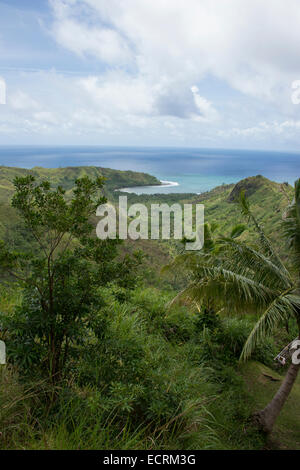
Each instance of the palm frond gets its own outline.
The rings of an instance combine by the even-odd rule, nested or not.
[[[291,288],[276,298],[268,307],[264,312],[250,334],[244,346],[240,359],[245,360],[249,358],[257,345],[269,334],[273,331],[280,321],[285,320],[295,313],[295,308],[300,308],[300,297],[295,295],[291,294],[292,288]]]
[[[291,205],[287,209],[285,216],[283,220],[283,224],[284,234],[287,239],[290,248],[292,248],[295,255],[298,263],[300,262],[300,178],[295,183],[295,197]]]
[[[205,223],[204,226],[204,244],[202,249],[204,252],[208,252],[213,250],[215,246],[214,240],[212,235],[216,227],[215,226],[211,227],[212,226],[208,223]]]
[[[179,271],[180,272],[184,271],[188,271],[192,272],[196,270],[199,265],[204,263],[208,256],[201,252],[186,252],[176,256],[172,261],[172,262],[162,268],[161,271],[162,274]]]
[[[258,222],[251,210],[249,202],[246,198],[244,190],[240,192],[240,203],[242,214],[252,221],[257,232],[258,232],[259,238],[264,254],[268,257],[283,271],[284,270],[288,276],[288,272],[280,258],[276,252],[270,241],[266,235],[262,227]]]
[[[230,238],[234,239],[240,237],[244,232],[247,228],[245,224],[237,224],[237,225],[233,227],[231,231]]]
[[[175,297],[174,302],[184,300],[190,303],[194,302],[201,303],[214,299],[215,305],[224,306],[224,299],[226,299],[226,309],[231,311],[240,312],[263,310],[279,293],[247,277],[238,274],[232,271],[226,270],[221,267],[214,267],[202,266],[198,268],[195,280]]]
[[[283,270],[266,256],[243,242],[230,238],[221,237],[218,241],[218,245],[225,255],[224,265],[235,272],[254,279],[258,282],[274,288],[280,288],[284,290],[292,286],[292,280],[287,270]]]

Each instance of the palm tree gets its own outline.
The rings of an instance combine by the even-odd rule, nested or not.
[[[245,344],[241,356],[241,361],[249,358],[257,345],[281,323],[286,323],[291,316],[295,316],[300,335],[300,296],[299,285],[300,263],[300,179],[295,184],[295,199],[286,211],[283,222],[285,235],[289,244],[291,256],[298,272],[296,276],[286,268],[250,209],[249,203],[242,192],[240,196],[242,212],[254,226],[258,236],[258,246],[252,246],[238,239],[246,227],[241,225],[235,227],[227,238],[223,236],[214,241],[207,223],[205,229],[205,233],[208,237],[203,251],[182,254],[177,257],[172,264],[172,269],[177,267],[186,268],[190,276],[190,280],[188,286],[176,296],[173,302],[182,299],[198,306],[211,304],[212,298],[216,310],[222,308],[228,312],[243,313],[254,313],[259,314],[259,318]],[[263,432],[270,433],[279,414],[295,382],[300,366],[292,362],[277,393],[268,405],[254,416]]]

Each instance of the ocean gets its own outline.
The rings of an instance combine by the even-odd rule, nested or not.
[[[134,188],[129,190],[139,194],[144,193],[148,194],[178,192],[201,193],[223,184],[235,183],[243,178],[260,174],[276,182],[288,182],[292,184],[300,175],[300,153],[292,152],[216,149],[172,148],[159,148],[125,147],[53,146],[0,146],[0,165],[28,168],[39,166],[50,168],[87,165],[105,167],[121,170],[130,170],[149,173],[166,182],[172,182],[172,184],[164,184],[161,188],[154,187]]]

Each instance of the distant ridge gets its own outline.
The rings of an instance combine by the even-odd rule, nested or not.
[[[228,202],[236,202],[239,198],[241,191],[245,192],[246,197],[250,197],[252,195],[258,190],[263,187],[267,187],[280,190],[281,185],[280,183],[276,183],[261,175],[256,176],[250,177],[243,179],[236,184],[230,194],[228,198]]]
[[[106,178],[105,189],[105,193],[110,193],[115,190],[123,187],[159,185],[162,183],[155,177],[146,173],[131,171],[124,171],[92,166],[70,166],[63,168],[46,168],[38,166],[31,169],[27,169],[7,166],[0,166],[0,202],[9,200],[14,190],[13,182],[16,176],[24,176],[30,174],[34,175],[37,181],[44,179],[49,180],[54,187],[61,185],[66,191],[73,190],[75,180],[85,175],[91,178],[95,178],[102,175]]]

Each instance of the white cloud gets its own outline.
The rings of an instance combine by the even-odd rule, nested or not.
[[[55,125],[58,124],[58,120],[52,112],[46,111],[39,111],[41,112],[36,112],[33,114],[33,118],[37,121],[41,122]]]
[[[119,74],[111,73],[101,77],[92,76],[80,80],[79,83],[84,91],[89,95],[94,104],[104,110],[109,111],[113,109],[117,112],[124,113],[144,114],[148,115],[153,112],[153,95],[150,88],[143,80],[132,78],[123,73]]]
[[[199,91],[198,87],[192,85],[191,90],[191,91],[193,95],[195,104],[197,108],[200,113],[200,115],[197,114],[193,116],[197,120],[202,121],[200,120],[207,121],[214,121],[219,118],[218,117],[218,113],[214,108],[210,102],[206,99],[199,95]]]
[[[179,84],[175,84],[162,80],[162,83],[152,83],[141,76],[133,77],[125,73],[120,72],[109,72],[101,77],[93,76],[79,80],[79,83],[90,97],[92,106],[98,106],[102,111],[118,113],[125,115],[132,115],[148,117],[155,116],[173,116],[179,118],[196,120],[206,122],[210,122],[218,119],[218,114],[211,102],[200,96],[198,88],[194,86],[190,89]]]
[[[291,103],[291,83],[300,78],[300,67],[298,45],[300,41],[300,0],[225,0],[163,0],[159,1],[139,0],[50,0],[52,14],[47,26],[52,38],[56,41],[60,68],[63,60],[79,69],[79,75],[50,72],[40,72],[14,77],[13,83],[9,81],[8,105],[1,108],[0,125],[19,134],[26,133],[59,136],[71,140],[73,135],[87,142],[91,139],[115,143],[175,144],[203,145],[208,142],[212,145],[250,143],[269,147],[289,138],[293,145],[298,137],[300,117],[300,107]]]
[[[267,137],[281,137],[286,138],[295,139],[300,137],[300,120],[289,120],[281,122],[276,121],[266,122],[261,122],[257,125],[252,127],[235,127],[231,129],[218,131],[218,135],[225,138],[240,137],[249,139],[253,140],[258,139],[263,139]]]
[[[57,41],[73,52],[79,55],[93,55],[104,62],[110,64],[122,65],[127,64],[130,59],[130,53],[119,34],[115,31],[107,28],[102,28],[100,29],[83,25],[77,21],[69,19],[55,22],[53,28],[53,33]]]
[[[152,115],[170,115],[185,119],[194,119],[207,122],[216,119],[217,115],[212,103],[202,97],[199,91],[191,91],[194,77],[200,78],[193,64],[185,71],[186,59],[178,66],[183,54],[179,47],[175,50],[174,37],[165,37],[165,27],[160,31],[155,23],[155,16],[158,12],[156,4],[149,8],[149,3],[143,1],[136,3],[131,1],[118,3],[105,1],[95,2],[87,0],[80,2],[73,0],[51,0],[55,16],[52,33],[59,44],[77,54],[88,56],[93,55],[108,65],[115,66],[115,73],[106,73],[101,77],[90,77],[82,81],[82,84],[89,93],[105,107],[108,101],[110,107],[124,113]],[[162,14],[165,19],[173,2],[164,2],[168,6]],[[175,76],[169,60],[174,61],[176,72]],[[81,13],[81,20],[75,18],[77,10]],[[82,15],[82,6],[90,7]]]
[[[135,59],[139,74],[151,77],[154,82],[166,77],[192,84],[206,73],[211,73],[225,80],[237,89],[245,93],[270,99],[300,74],[297,45],[300,39],[300,5],[298,0],[243,0],[227,0],[223,2],[216,0],[188,0],[165,0],[158,2],[143,0],[55,0],[56,12],[55,33],[63,27],[64,35],[57,34],[56,39],[61,45],[79,53],[92,53],[102,58],[100,37],[107,32],[107,24],[114,38],[111,42],[111,50],[104,39],[103,46],[106,51],[106,61],[109,63],[119,57],[122,66],[123,49]],[[76,35],[73,30],[73,16],[79,6],[84,5],[89,13],[81,23],[76,25]],[[89,25],[92,14],[96,19],[93,26]]]
[[[38,102],[33,99],[26,93],[20,90],[17,90],[17,91],[10,95],[9,96],[9,103],[12,107],[13,109],[18,110],[31,110],[38,109],[39,107]]]

